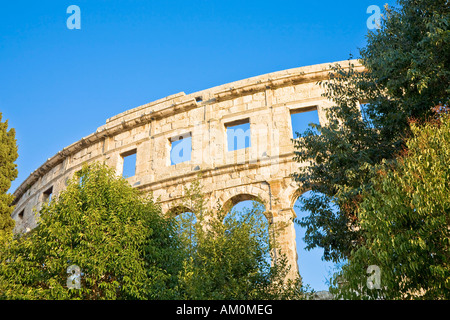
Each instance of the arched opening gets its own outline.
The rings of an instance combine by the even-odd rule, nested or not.
[[[188,251],[192,249],[195,245],[195,231],[197,220],[195,213],[193,213],[191,209],[185,206],[176,206],[169,211],[168,214],[169,217],[173,217],[176,223],[177,232],[180,239],[182,243]]]
[[[261,251],[261,257],[266,263],[266,267],[269,267],[272,263],[271,241],[273,237],[271,225],[271,216],[269,212],[267,212],[266,207],[262,200],[255,196],[247,194],[240,194],[233,197],[226,202],[224,206],[226,214],[223,220],[226,234],[230,236],[236,236],[236,234],[240,232],[242,236],[252,238],[251,244]],[[255,248],[248,248],[249,250]]]
[[[264,204],[256,200],[244,200],[237,203],[226,213],[225,219],[229,219],[233,218],[240,222],[253,222],[257,223],[262,227],[269,229],[269,222],[267,218],[266,210]],[[254,216],[254,219],[251,217]]]
[[[185,213],[193,211],[188,207],[183,205],[178,205],[174,207],[167,211],[166,216],[168,217],[175,218]]]
[[[316,291],[329,291],[329,281],[337,266],[332,262],[322,260],[323,258],[324,249],[318,247],[307,250],[306,247],[307,245],[305,241],[306,227],[302,227],[298,223],[294,223],[294,227],[296,235],[296,242],[298,259],[297,262],[300,275],[304,284],[309,286]],[[307,191],[300,195],[296,195],[297,199],[294,204],[293,208],[297,216],[296,220],[301,220],[310,214],[310,212],[302,210],[302,199],[308,199],[313,195],[312,191]]]
[[[243,211],[248,211],[256,206],[266,218],[269,222],[272,218],[271,215],[268,211],[267,213],[266,207],[264,201],[260,198],[254,195],[244,193],[242,194],[238,194],[232,197],[226,201],[223,205],[223,211],[228,214],[233,212],[237,213]]]

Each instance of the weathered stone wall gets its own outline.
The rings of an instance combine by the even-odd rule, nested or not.
[[[40,208],[46,191],[53,187],[53,197],[65,188],[67,180],[80,170],[83,164],[95,161],[104,161],[121,175],[123,167],[123,156],[136,150],[136,175],[127,179],[131,185],[146,192],[153,192],[155,198],[159,198],[165,214],[179,204],[183,196],[184,187],[199,177],[197,173],[202,172],[201,183],[210,200],[210,207],[215,206],[218,202],[224,206],[231,206],[243,200],[262,199],[265,203],[269,222],[274,223],[277,231],[276,240],[288,257],[294,267],[292,273],[297,272],[297,253],[294,226],[292,220],[295,216],[293,205],[299,195],[298,188],[289,175],[296,172],[299,164],[292,161],[293,153],[291,118],[291,111],[316,107],[322,124],[325,120],[325,110],[332,104],[322,96],[323,88],[318,85],[317,81],[326,79],[329,71],[329,63],[292,69],[246,79],[187,95],[179,93],[125,112],[107,120],[106,124],[90,135],[62,150],[29,176],[15,192],[15,209],[12,216],[16,223],[15,232],[24,232],[37,226],[35,212]],[[227,150],[226,125],[247,118],[250,124],[251,147],[233,151]],[[192,140],[192,153],[190,161],[170,165],[170,139],[190,133]],[[347,60],[340,65],[349,66]],[[360,68],[357,62],[352,62]]]

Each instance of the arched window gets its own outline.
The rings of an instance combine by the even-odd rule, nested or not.
[[[241,236],[249,235],[252,238],[248,240],[255,245],[255,241],[259,244],[256,246],[261,252],[261,258],[267,262],[267,266],[270,266],[272,260],[271,253],[273,236],[270,231],[270,224],[268,219],[265,205],[256,197],[251,195],[238,195],[227,201],[225,205],[228,209],[223,221],[226,233],[229,237],[236,236],[237,233],[241,233]]]
[[[195,246],[195,231],[197,220],[195,215],[192,210],[186,207],[182,206],[178,206],[171,209],[168,214],[169,216],[174,217],[177,225],[177,232],[182,242],[187,249],[190,250]]]

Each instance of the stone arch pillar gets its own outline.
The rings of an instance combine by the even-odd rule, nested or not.
[[[298,258],[296,242],[296,236],[294,226],[294,220],[296,216],[292,206],[290,197],[286,197],[286,194],[289,194],[295,187],[289,178],[267,182],[270,186],[270,209],[273,219],[272,221],[273,225],[275,242],[282,254],[286,256],[288,264],[290,265],[290,270],[288,274],[288,278],[293,279],[298,275],[298,269],[297,258]],[[278,260],[280,257],[276,256]]]
[[[295,232],[293,219],[296,217],[294,210],[291,208],[283,208],[273,211],[273,226],[275,234],[274,236],[276,244],[280,250],[282,254],[286,256],[288,264],[290,265],[290,269],[288,274],[288,278],[294,279],[298,274],[298,267],[297,260],[298,258]],[[279,259],[281,257],[278,256],[275,258]]]

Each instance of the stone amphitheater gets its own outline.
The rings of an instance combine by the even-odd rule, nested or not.
[[[321,125],[325,123],[325,110],[333,104],[322,96],[324,89],[316,83],[328,78],[331,63],[295,68],[254,77],[222,85],[187,95],[181,92],[127,111],[109,119],[93,133],[58,152],[30,175],[15,192],[15,209],[11,217],[16,221],[15,232],[27,232],[36,226],[40,205],[65,188],[68,180],[86,163],[97,161],[104,162],[122,174],[125,160],[133,154],[135,161],[135,173],[128,180],[131,185],[158,198],[166,215],[179,207],[184,195],[184,187],[197,180],[201,171],[201,184],[212,209],[217,203],[230,208],[241,201],[261,199],[265,205],[267,220],[275,227],[277,242],[290,261],[293,273],[298,272],[297,253],[293,220],[295,216],[293,205],[301,193],[290,175],[298,170],[299,163],[293,161],[294,154],[291,115],[317,109]],[[243,133],[250,142],[247,147],[229,150],[226,130],[246,123],[250,129]],[[189,144],[184,143],[183,148],[189,148],[190,157],[175,164],[171,156],[175,143],[183,139]],[[346,69],[351,62],[358,70],[362,66],[355,60],[336,62]]]

